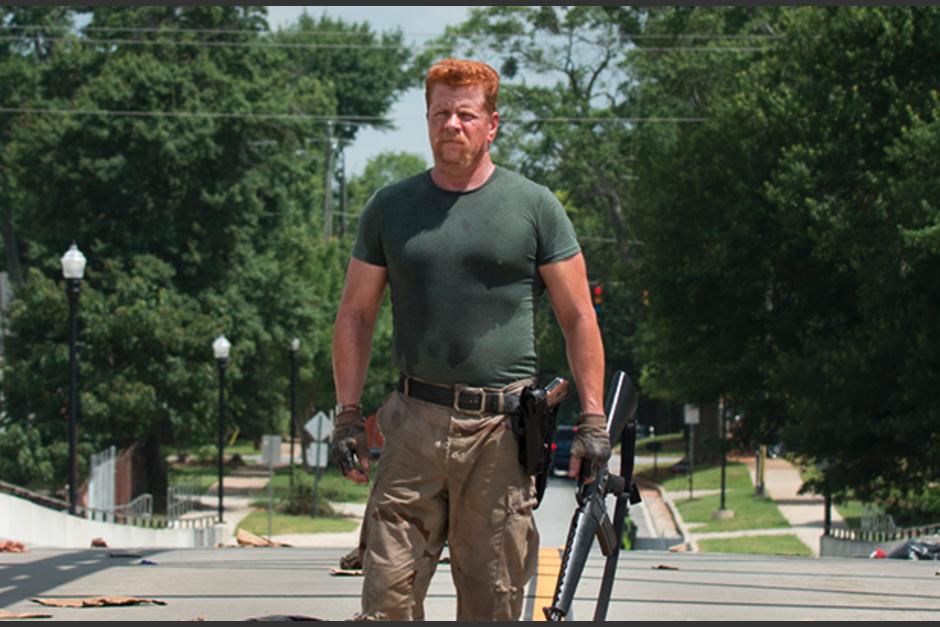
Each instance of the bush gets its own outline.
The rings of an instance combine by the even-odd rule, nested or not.
[[[312,480],[304,473],[296,473],[293,487],[288,489],[287,496],[278,500],[277,511],[284,513],[296,515],[310,514],[313,498],[313,489]],[[317,517],[333,517],[337,514],[330,505],[323,490],[318,490]]]
[[[897,525],[902,527],[928,525],[940,522],[940,485],[935,484],[922,492],[912,492],[904,495],[896,494],[884,507],[885,511],[893,517]]]

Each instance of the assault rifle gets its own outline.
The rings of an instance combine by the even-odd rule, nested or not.
[[[582,573],[595,536],[606,559],[603,578],[594,617],[595,622],[605,620],[621,545],[624,524],[629,502],[633,504],[640,502],[638,490],[632,480],[635,450],[636,424],[634,417],[637,406],[637,395],[633,384],[624,372],[616,371],[613,377],[606,402],[607,430],[612,444],[621,439],[621,475],[611,475],[606,465],[598,469],[592,481],[586,481],[584,468],[588,464],[583,464],[576,495],[578,506],[571,521],[552,604],[542,609],[548,621],[561,621],[569,614],[576,588]],[[617,496],[613,522],[609,519],[605,501],[608,494]]]

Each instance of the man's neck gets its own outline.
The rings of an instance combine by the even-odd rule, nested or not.
[[[436,162],[430,173],[433,181],[438,187],[448,191],[469,191],[483,186],[495,170],[495,166],[487,153],[483,159],[469,168]]]

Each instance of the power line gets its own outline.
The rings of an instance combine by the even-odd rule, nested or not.
[[[377,116],[333,115],[327,115],[300,113],[236,113],[197,111],[121,110],[69,109],[34,108],[19,107],[0,107],[0,113],[67,115],[79,115],[121,117],[219,118],[226,119],[285,119],[306,120],[324,122],[336,122],[351,125],[366,125],[391,122],[390,119]]]
[[[275,34],[352,37],[357,36],[371,36],[379,33],[370,32],[340,31],[312,31],[281,29],[275,31],[269,30],[211,28],[136,27],[103,26],[85,26],[78,29],[89,32],[173,33],[256,35],[270,35]],[[734,34],[702,33],[617,33],[621,39],[705,39],[728,40],[745,39],[782,39],[785,35],[768,33]],[[0,30],[16,30],[33,32],[47,30],[70,30],[69,26],[41,25],[14,25],[0,25]],[[408,37],[441,37],[441,33],[403,33],[402,35]]]
[[[20,107],[0,107],[0,113],[28,114],[71,115],[126,117],[162,117],[185,118],[191,117],[237,119],[290,119],[340,123],[352,125],[366,125],[386,123],[392,123],[396,120],[379,116],[347,115],[330,115],[299,113],[237,113],[202,111],[129,110],[40,108]],[[504,124],[563,123],[597,123],[612,122],[635,123],[697,123],[707,121],[706,117],[564,117],[554,117],[534,118],[526,120],[504,120]],[[411,119],[425,119],[416,117]]]
[[[515,123],[522,124],[547,123],[558,122],[585,123],[619,122],[632,123],[697,123],[706,121],[709,118],[701,117],[660,117],[656,116],[642,117],[548,117],[536,118],[525,120],[520,120]],[[514,123],[512,120],[504,121],[507,125]]]
[[[43,35],[43,42],[67,42],[83,44],[114,45],[175,46],[222,48],[229,47],[242,48],[247,47],[256,48],[313,49],[376,49],[393,50],[402,48],[403,44],[357,43],[314,43],[263,41],[221,41],[200,39],[187,41],[183,40],[73,37],[73,38],[57,36],[51,37]],[[651,53],[684,52],[693,53],[762,52],[771,48],[764,46],[656,46],[626,48],[625,53]],[[0,41],[32,43],[31,39],[24,35],[0,35]],[[449,50],[451,46],[442,45],[425,47],[426,50]]]
[[[313,31],[282,29],[274,31],[269,30],[233,29],[144,27],[124,27],[86,26],[77,28],[81,31],[94,32],[121,32],[140,33],[221,34],[244,35],[304,35],[349,37],[358,36],[365,37],[379,35],[379,32],[333,31]],[[50,31],[65,31],[74,30],[67,26],[31,25],[0,25],[0,30],[13,30],[33,32]],[[403,36],[414,37],[435,37],[441,34],[421,33],[402,33]]]
[[[43,42],[66,42],[84,44],[165,46],[212,47],[230,47],[317,49],[402,49],[403,45],[382,44],[308,43],[246,41],[245,42],[194,40],[196,41],[168,40],[127,39],[108,38],[100,39],[80,37],[73,38],[63,37],[44,37]],[[22,41],[26,43],[33,43],[22,36],[12,35],[0,35],[0,41]],[[443,47],[432,47],[428,49],[446,49]]]

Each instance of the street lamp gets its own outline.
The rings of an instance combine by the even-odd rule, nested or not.
[[[66,292],[69,302],[69,370],[70,374],[69,383],[69,424],[68,428],[69,446],[69,514],[76,514],[77,498],[77,431],[78,377],[76,347],[77,337],[77,308],[86,261],[85,257],[74,242],[61,259],[63,275],[66,281]]]
[[[727,428],[726,421],[728,410],[725,398],[721,397],[719,401],[718,411],[719,427],[719,434],[721,457],[720,486],[720,500],[719,509],[711,514],[713,519],[724,520],[729,519],[734,517],[734,511],[726,509],[726,477],[727,455]]]
[[[293,488],[294,474],[294,451],[296,431],[296,360],[300,345],[300,338],[294,337],[291,341],[289,350],[290,362],[290,487]]]
[[[223,483],[224,425],[224,376],[230,352],[230,342],[221,334],[213,343],[212,347],[218,368],[219,376],[219,404],[218,427],[218,513],[219,523],[223,523],[223,496],[224,492]]]

